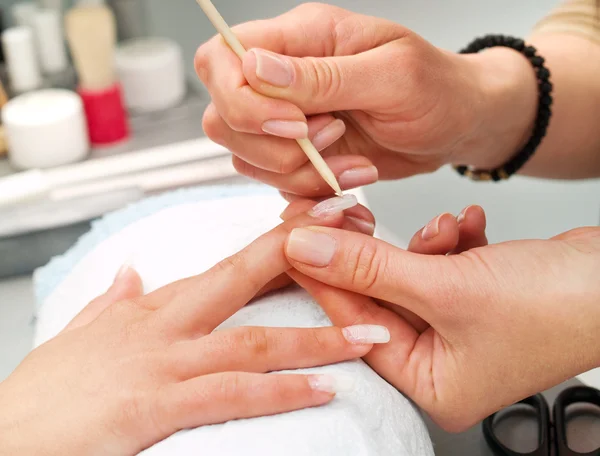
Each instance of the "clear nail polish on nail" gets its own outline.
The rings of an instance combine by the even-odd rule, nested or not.
[[[328,374],[322,374],[320,375],[311,375],[308,380],[310,387],[314,390],[320,391],[333,394],[350,392],[354,390],[355,383],[353,379],[347,375],[335,374],[336,375]]]
[[[342,197],[335,197],[322,202],[316,205],[309,213],[310,216],[317,218],[332,216],[357,205],[358,201],[354,195],[346,195]]]
[[[390,332],[386,327],[377,325],[360,325],[356,326],[348,327],[342,330],[343,334],[347,341],[353,344],[385,344],[390,342],[391,338]]]

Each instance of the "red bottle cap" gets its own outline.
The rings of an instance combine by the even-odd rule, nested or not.
[[[79,89],[78,92],[82,99],[87,120],[88,130],[92,145],[105,146],[123,141],[129,137],[129,128],[127,114],[124,107],[120,84],[115,85],[102,91],[90,91],[83,89]]]

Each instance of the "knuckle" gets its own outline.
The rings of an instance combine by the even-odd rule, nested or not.
[[[256,168],[237,156],[233,155],[232,158],[232,163],[234,168],[239,174],[243,175],[252,179],[256,179]]]
[[[222,114],[222,116],[225,121],[230,128],[235,131],[242,132],[249,131],[249,117],[244,114],[244,109],[236,104],[230,104],[228,103]]]
[[[307,80],[306,83],[309,87],[306,96],[311,98],[320,97],[327,99],[333,98],[340,92],[341,84],[341,70],[334,59],[308,57],[301,63],[304,67],[302,73],[306,75]]]
[[[387,255],[383,249],[379,249],[376,243],[371,238],[362,243],[355,245],[350,252],[348,260],[351,267],[351,279],[354,286],[364,292],[368,292],[372,290],[374,286],[382,280],[384,272],[387,266]]]
[[[208,79],[210,60],[208,57],[208,50],[209,42],[199,47],[196,52],[194,58],[194,66],[196,73],[201,81],[205,84],[207,83]]]
[[[220,380],[217,386],[218,390],[218,396],[220,397],[220,401],[227,403],[237,402],[243,394],[244,386],[244,382],[240,373],[227,373],[220,376]]]
[[[278,169],[279,174],[289,174],[297,170],[303,163],[302,158],[295,154],[282,153],[276,155],[278,162],[277,171]]]
[[[217,143],[221,144],[224,138],[224,134],[223,121],[218,112],[212,104],[204,113],[202,123],[202,127],[205,134],[212,140]]]
[[[236,350],[242,348],[252,357],[263,357],[268,356],[270,349],[270,342],[265,328],[242,328],[237,333],[235,338],[236,340]]]

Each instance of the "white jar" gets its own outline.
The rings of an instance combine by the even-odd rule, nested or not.
[[[125,42],[118,47],[116,54],[116,66],[119,80],[123,90],[126,105],[131,111],[144,112],[161,111],[175,106],[183,100],[186,92],[186,82],[182,52],[180,46],[168,38],[136,38]]]
[[[82,100],[75,92],[59,89],[47,89],[21,95],[9,101],[2,109],[2,122],[4,126],[8,148],[9,159],[12,165],[19,169],[49,168],[79,161],[87,157],[90,150],[90,146]]]

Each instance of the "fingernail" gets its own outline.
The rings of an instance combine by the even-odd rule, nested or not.
[[[346,375],[342,375],[338,374],[334,375],[327,374],[325,375],[314,375],[308,376],[308,381],[311,388],[315,390],[333,394],[350,392],[354,390],[355,383],[353,379]]]
[[[299,228],[293,230],[290,234],[286,248],[287,255],[292,259],[301,263],[318,267],[324,267],[330,264],[333,258],[336,248],[336,240],[326,234],[303,228]]]
[[[468,210],[468,208],[465,208],[459,215],[457,218],[457,222],[459,225],[463,223],[464,222],[466,218],[466,214]]]
[[[366,234],[370,236],[374,234],[375,230],[375,224],[371,223],[367,221],[356,217],[346,216],[346,219],[351,221],[361,233]]]
[[[354,195],[346,195],[342,197],[335,197],[322,202],[313,207],[308,213],[311,217],[318,218],[328,217],[340,213],[357,205],[358,201]]]
[[[115,277],[114,282],[115,283],[121,280],[122,279],[133,269],[130,263],[124,263],[120,268],[117,273]]]
[[[372,184],[378,181],[378,169],[374,166],[367,167],[361,167],[348,170],[342,173],[338,178],[338,182],[343,189],[350,189]]]
[[[276,136],[291,139],[303,139],[308,137],[308,127],[307,123],[300,121],[274,120],[268,120],[263,123],[262,128],[263,132]]]
[[[391,341],[390,331],[385,327],[376,325],[360,325],[345,328],[342,330],[343,334],[347,341],[353,344],[385,344]]]
[[[252,50],[256,58],[256,76],[263,81],[271,85],[278,87],[288,87],[292,84],[294,76],[294,71],[293,67],[289,61],[285,60],[274,54],[261,50]]]
[[[431,240],[437,236],[438,236],[439,232],[439,225],[442,214],[435,219],[430,222],[429,223],[424,229],[422,233],[422,239],[426,241]]]
[[[321,130],[313,136],[312,142],[315,147],[319,152],[325,149],[330,146],[338,140],[345,134],[346,128],[345,123],[340,119],[336,119]]]

